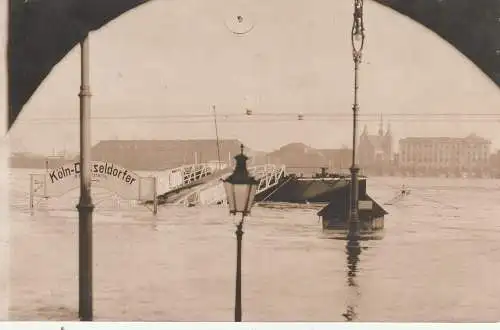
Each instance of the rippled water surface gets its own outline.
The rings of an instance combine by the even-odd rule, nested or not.
[[[500,216],[500,181],[447,179],[369,178],[368,192],[381,204],[391,199],[403,182],[412,189],[412,194],[399,202],[385,207],[389,213],[382,239],[362,241],[357,253],[346,254],[346,242],[335,238],[335,234],[323,232],[314,210],[300,209],[284,210],[255,207],[252,216],[246,220],[243,246],[243,320],[248,321],[392,321],[498,321],[500,317]],[[94,306],[96,320],[207,321],[229,321],[233,320],[235,257],[234,223],[224,207],[161,207],[156,218],[145,208],[122,203],[119,208],[96,188],[94,226]],[[18,320],[76,319],[78,302],[77,215],[75,207],[78,192],[72,192],[60,198],[41,202],[34,215],[28,210],[29,171],[13,170],[11,177],[11,228],[10,319]]]

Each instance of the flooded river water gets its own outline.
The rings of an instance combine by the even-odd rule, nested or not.
[[[500,181],[490,180],[379,178],[368,178],[369,193],[381,204],[392,199],[402,183],[411,188],[411,195],[393,205],[384,206],[389,213],[382,239],[362,241],[356,267],[350,267],[344,240],[332,239],[334,234],[323,232],[315,210],[301,209],[284,210],[255,207],[245,224],[243,242],[243,321],[344,321],[348,318],[358,321],[498,321],[500,317],[500,242]],[[94,218],[94,304],[96,321],[233,321],[236,245],[233,220],[224,207],[161,207],[156,217],[147,209],[125,205],[119,207],[108,200],[100,200],[96,189],[97,206]],[[11,175],[10,252],[10,320],[71,320],[77,318],[78,288],[77,212],[75,208],[78,192],[72,192],[62,197],[43,202],[33,215],[28,209],[29,171],[14,169]]]

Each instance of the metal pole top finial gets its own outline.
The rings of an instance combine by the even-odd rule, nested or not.
[[[243,156],[244,150],[244,146],[242,143],[240,146],[240,152]]]
[[[351,42],[352,44],[354,61],[358,63],[361,61],[361,55],[365,40],[365,36],[364,31],[365,31],[363,19],[363,0],[354,0],[354,6],[353,23],[351,33]]]

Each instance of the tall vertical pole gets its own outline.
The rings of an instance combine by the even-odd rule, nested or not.
[[[359,63],[355,62],[355,76],[354,81],[355,87],[354,104],[352,109],[353,111],[353,134],[352,139],[353,143],[352,158],[352,164],[350,169],[351,175],[351,203],[350,208],[351,212],[350,217],[349,236],[357,236],[359,233],[359,181],[358,177],[359,171],[359,167],[357,163],[357,137],[358,131],[357,127],[358,113],[359,109],[357,97],[358,81],[358,67]]]
[[[244,219],[244,215],[242,215],[242,220],[238,223],[236,232],[237,242],[237,255],[236,276],[236,280],[235,303],[235,322],[242,322],[242,307],[241,292],[242,288],[241,279],[241,270],[242,248],[243,225]]]
[[[153,214],[156,215],[157,215],[158,209],[158,204],[157,187],[157,181],[158,181],[157,177],[154,177],[153,180]]]
[[[94,207],[91,196],[91,181],[89,168],[91,155],[90,154],[91,143],[90,134],[90,101],[91,95],[89,81],[89,44],[88,33],[80,43],[81,53],[81,83],[79,96],[80,100],[80,198],[77,207],[79,215],[79,319],[82,321],[93,321],[93,315],[92,260],[92,216]]]
[[[32,174],[30,174],[30,187],[29,200],[29,204],[30,210],[33,210],[34,206],[34,175]]]
[[[351,202],[350,209],[349,234],[348,235],[350,239],[354,238],[359,236],[360,223],[359,214],[359,180],[358,176],[359,172],[359,167],[357,163],[357,152],[356,154],[358,135],[358,114],[359,110],[358,97],[358,91],[359,87],[358,78],[359,66],[361,62],[362,52],[365,37],[364,33],[363,18],[363,0],[354,0],[354,6],[353,23],[351,33],[351,37],[354,65],[354,100],[352,109],[353,111],[353,134],[352,139],[353,143],[352,150],[352,164],[350,169],[351,175],[351,194],[350,198]]]
[[[218,130],[217,117],[215,105],[213,105],[212,108],[213,109],[214,121],[216,137],[217,149],[217,155],[218,159],[217,170],[221,169],[220,168],[221,162],[220,151],[220,147]]]

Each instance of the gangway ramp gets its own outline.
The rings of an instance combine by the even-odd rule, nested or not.
[[[180,189],[195,184],[205,177],[209,177],[215,173],[228,167],[228,164],[214,161],[213,162],[185,165],[178,167],[164,170],[157,174],[157,190],[159,194],[163,194]]]
[[[179,201],[184,199],[190,196],[193,192],[203,188],[207,189],[212,185],[217,184],[222,179],[228,176],[232,172],[232,168],[226,168],[217,171],[198,180],[184,185],[179,186],[176,188],[166,192],[159,196],[158,199],[159,204],[163,204],[167,203],[172,204],[178,204]]]
[[[180,198],[175,201],[173,204],[190,206],[199,205],[205,205],[226,204],[226,198],[222,180],[228,177],[231,173],[233,169],[227,169],[227,172],[212,180],[194,188]],[[266,164],[249,168],[250,174],[256,178],[259,182],[257,189],[257,195],[262,193],[278,185],[280,181],[286,176],[285,166],[278,166],[271,164]]]

